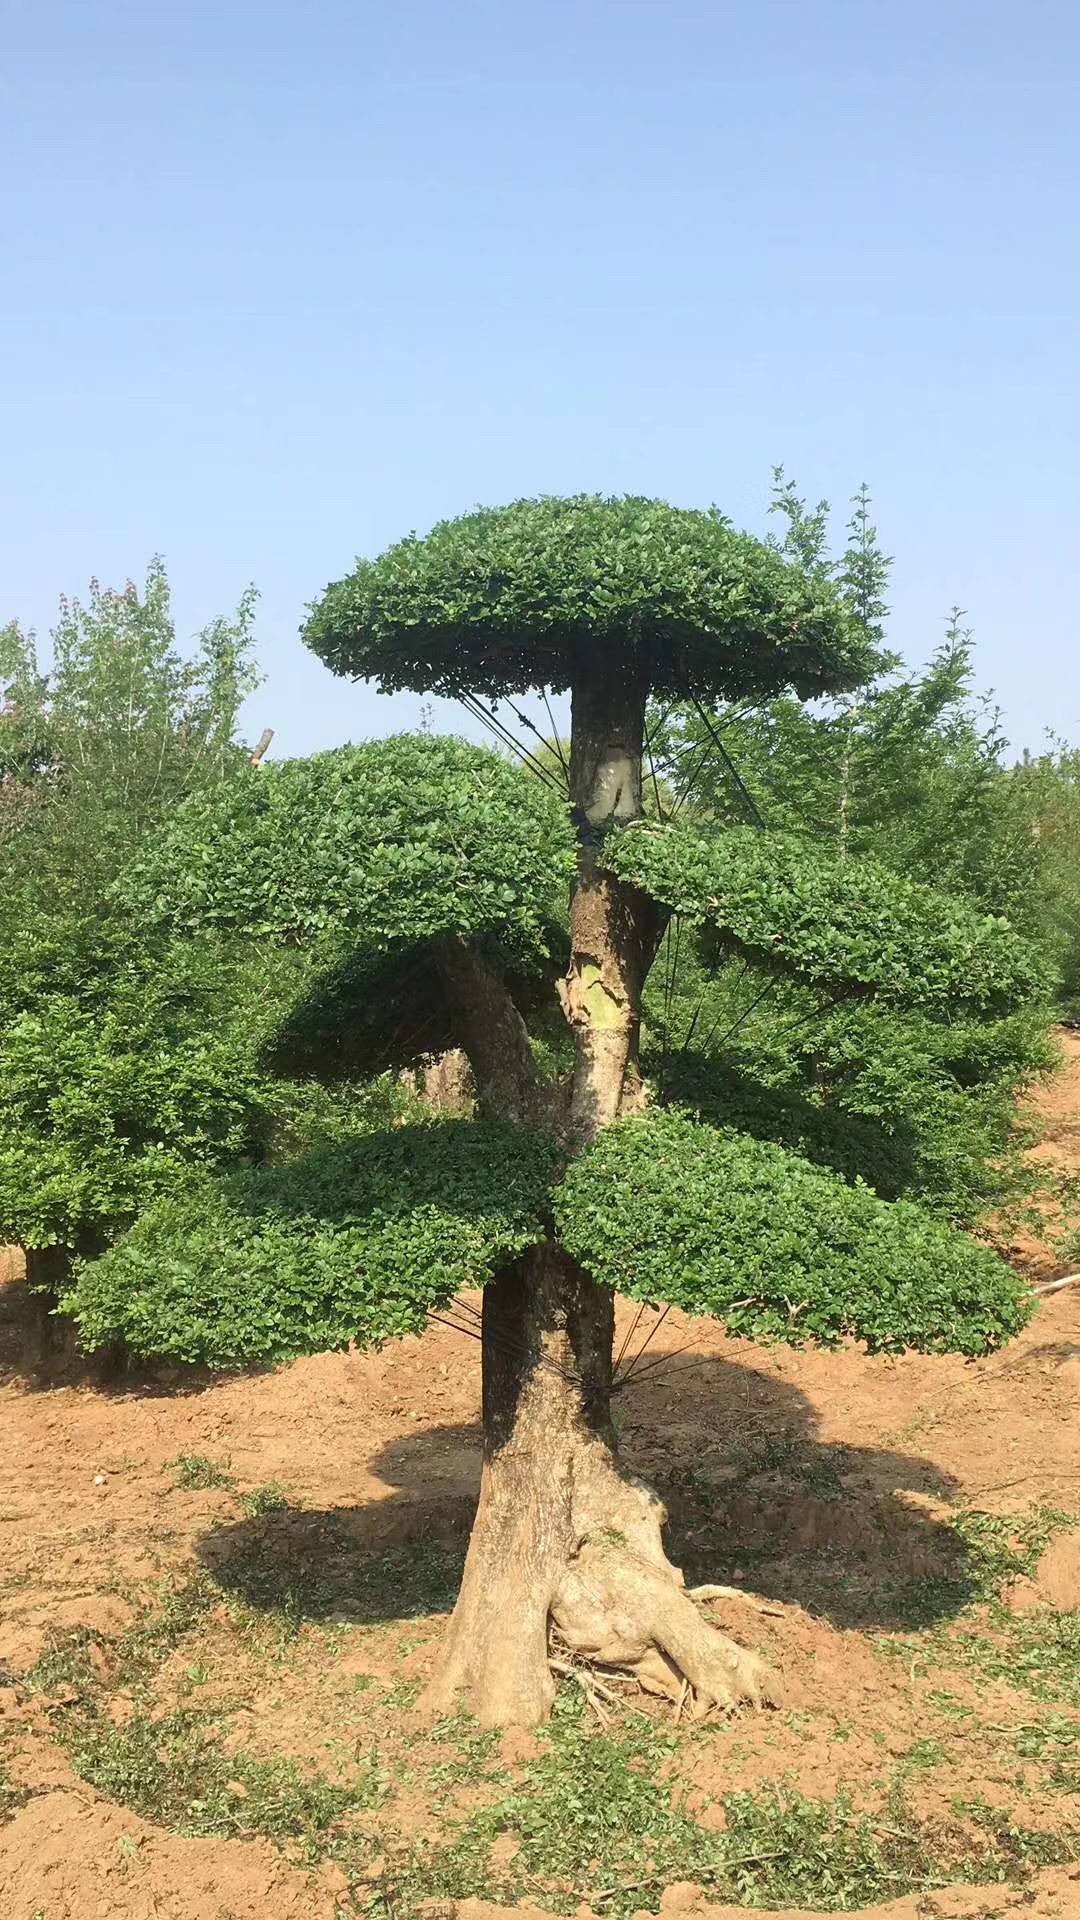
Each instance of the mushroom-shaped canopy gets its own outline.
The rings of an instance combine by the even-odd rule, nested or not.
[[[718,511],[681,510],[656,499],[581,495],[524,500],[439,523],[425,538],[408,537],[330,586],[310,611],[304,639],[335,673],[374,679],[384,688],[502,697],[542,686],[564,691],[607,650],[636,653],[644,689],[673,698],[770,697],[789,689],[806,698],[862,684],[875,665],[875,651],[833,582],[796,564],[771,544],[735,530]]]

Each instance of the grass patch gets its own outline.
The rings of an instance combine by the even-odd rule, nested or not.
[[[1064,1792],[1080,1795],[1080,1722],[1054,1713],[1032,1722],[1023,1723],[1014,1727],[993,1729],[1008,1739],[1013,1750],[1021,1759],[1035,1761],[1041,1765],[1048,1784]]]
[[[22,1689],[32,1694],[90,1697],[104,1691],[103,1665],[108,1665],[108,1685],[135,1688],[145,1685],[177,1646],[198,1627],[206,1610],[219,1598],[205,1576],[199,1576],[179,1587],[167,1582],[158,1588],[153,1605],[114,1641],[108,1641],[86,1628],[75,1628],[54,1636],[21,1680]]]
[[[272,1480],[238,1495],[238,1503],[247,1518],[257,1518],[289,1510],[293,1504],[287,1490],[282,1483],[276,1480]]]
[[[949,1615],[955,1617],[975,1605],[994,1605],[1011,1582],[1034,1573],[1042,1553],[1056,1534],[1080,1525],[1079,1516],[1039,1505],[1024,1515],[996,1515],[973,1509],[957,1512],[947,1524],[950,1567],[903,1582],[894,1590],[894,1607],[901,1630],[918,1631],[938,1628]]]
[[[209,1580],[200,1572],[180,1586],[170,1582],[158,1586],[153,1606],[122,1634],[117,1645],[119,1673],[122,1682],[130,1685],[150,1678],[154,1672],[185,1639],[199,1628],[206,1613],[218,1598]]]
[[[216,1460],[209,1456],[196,1453],[180,1453],[169,1465],[173,1471],[175,1487],[185,1490],[205,1490],[217,1488],[232,1488],[235,1484],[234,1477],[229,1470],[230,1462],[227,1457]]]
[[[722,1797],[723,1827],[702,1827],[670,1769],[680,1741],[642,1720],[596,1734],[585,1720],[580,1700],[562,1693],[543,1739],[544,1752],[524,1768],[521,1781],[444,1838],[431,1841],[391,1864],[373,1912],[414,1914],[425,1897],[460,1898],[468,1892],[503,1901],[531,1898],[567,1914],[585,1899],[619,1920],[642,1910],[657,1912],[665,1887],[684,1878],[705,1885],[711,1898],[757,1908],[796,1905],[830,1913],[961,1880],[1008,1879],[1031,1865],[1072,1858],[1080,1841],[1031,1833],[988,1806],[967,1809],[969,1830],[934,1828],[914,1817],[895,1788],[886,1823],[858,1810],[843,1792],[830,1801],[813,1801],[781,1783]],[[509,1864],[496,1869],[491,1848],[498,1839],[502,1858]]]
[[[999,1609],[992,1615],[990,1631],[959,1631],[937,1651],[938,1657],[990,1680],[1004,1680],[1008,1685],[1038,1701],[1068,1706],[1080,1711],[1080,1612],[1061,1613],[1050,1607],[1042,1607],[1018,1617]]]
[[[879,1650],[903,1659],[925,1674],[951,1667],[987,1680],[1002,1680],[1017,1691],[1041,1702],[1080,1709],[1080,1614],[1042,1605],[1025,1614],[1012,1614],[1002,1603],[1003,1592],[1013,1580],[1034,1574],[1043,1551],[1057,1533],[1080,1525],[1080,1516],[1038,1506],[1025,1516],[999,1516],[973,1511],[956,1516],[953,1529],[966,1548],[965,1585],[969,1596],[964,1611],[977,1604],[985,1609],[985,1623],[962,1618],[942,1625],[936,1590],[919,1603],[918,1591],[928,1583],[913,1583],[912,1626],[927,1628],[918,1639],[880,1639]],[[948,1702],[949,1694],[930,1694],[931,1703]]]
[[[233,1838],[256,1834],[299,1848],[304,1859],[317,1859],[327,1851],[349,1810],[364,1801],[356,1792],[316,1777],[303,1775],[289,1759],[260,1760],[241,1750],[226,1753],[215,1738],[209,1715],[179,1709],[159,1719],[138,1711],[123,1727],[94,1712],[75,1713],[63,1728],[62,1739],[75,1771],[102,1794],[150,1820],[185,1835]]]
[[[438,1722],[428,1736],[433,1745],[452,1746],[456,1751],[455,1757],[436,1763],[428,1778],[441,1799],[450,1791],[461,1786],[471,1786],[494,1777],[506,1778],[504,1769],[492,1768],[501,1744],[498,1730],[483,1730],[470,1714],[460,1713]]]
[[[931,1769],[950,1764],[952,1757],[940,1741],[931,1737],[917,1738],[901,1757],[901,1764],[904,1769]]]
[[[70,1694],[83,1695],[94,1691],[100,1686],[100,1677],[91,1656],[98,1639],[86,1628],[76,1628],[54,1635],[37,1659],[23,1675],[20,1685],[24,1692],[43,1695]]]
[[[1051,1507],[1037,1506],[1024,1515],[996,1515],[973,1509],[957,1515],[952,1526],[966,1549],[970,1574],[977,1598],[988,1601],[999,1598],[1005,1586],[1019,1577],[1033,1575],[1046,1548],[1056,1535],[1080,1525],[1080,1516]]]
[[[1006,1613],[997,1600],[1006,1582],[1034,1566],[1048,1538],[1071,1518],[1041,1508],[1022,1519],[958,1513],[954,1533],[983,1611],[892,1642],[892,1650],[934,1667],[933,1719],[916,1723],[893,1774],[827,1800],[810,1800],[785,1779],[723,1796],[711,1807],[678,1774],[688,1742],[724,1740],[724,1733],[628,1713],[598,1731],[575,1687],[561,1688],[551,1723],[520,1766],[503,1764],[498,1736],[462,1713],[426,1728],[409,1712],[420,1683],[393,1666],[419,1643],[425,1628],[370,1638],[381,1676],[328,1677],[325,1712],[341,1701],[343,1737],[325,1741],[327,1776],[282,1755],[263,1759],[226,1739],[237,1703],[191,1694],[190,1687],[229,1670],[231,1634],[266,1675],[277,1642],[309,1619],[375,1626],[448,1608],[457,1588],[462,1558],[425,1539],[376,1557],[359,1551],[347,1517],[277,1509],[233,1528],[234,1551],[217,1572],[160,1588],[146,1613],[113,1641],[77,1631],[47,1647],[27,1681],[51,1700],[54,1730],[81,1776],[107,1797],[176,1832],[229,1839],[260,1834],[306,1864],[330,1858],[344,1866],[360,1909],[376,1920],[413,1920],[425,1900],[484,1896],[507,1903],[525,1900],[570,1914],[587,1898],[613,1920],[656,1909],[672,1881],[695,1880],[713,1900],[757,1909],[792,1906],[834,1913],[956,1883],[1019,1880],[1035,1866],[1077,1858],[1080,1841],[1062,1801],[1061,1831],[1030,1831],[1014,1812],[979,1801],[958,1803],[935,1824],[916,1816],[905,1797],[916,1777],[924,1791],[962,1739],[976,1734],[1014,1759],[1018,1788],[1027,1763],[1064,1794],[1080,1786],[1080,1616]],[[1005,1679],[1038,1706],[1019,1705],[991,1727],[948,1688],[950,1666]],[[312,1633],[295,1653],[318,1690],[308,1729],[323,1740],[323,1691],[336,1643]],[[266,1710],[295,1705],[304,1685],[290,1675]],[[129,1698],[121,1725],[110,1712],[110,1694],[122,1688]],[[398,1792],[407,1785],[411,1826],[404,1832]],[[363,1878],[374,1854],[387,1863],[377,1877]]]

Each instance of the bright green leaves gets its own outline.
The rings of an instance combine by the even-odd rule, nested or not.
[[[148,1210],[104,1258],[83,1264],[66,1305],[77,1317],[83,1342],[92,1349],[120,1338],[135,1353],[219,1367],[266,1363],[422,1330],[428,1311],[444,1305],[461,1289],[482,1286],[499,1266],[538,1240],[551,1177],[553,1151],[546,1141],[493,1123],[443,1122],[389,1130],[329,1146],[289,1165],[193,1182],[188,1192]]]
[[[167,818],[180,799],[226,780],[248,757],[236,736],[240,706],[260,679],[251,658],[255,595],[246,593],[232,618],[214,620],[200,635],[194,652],[178,649],[167,578],[160,560],[154,560],[141,591],[130,583],[120,592],[92,582],[87,601],[64,601],[51,640],[49,673],[39,673],[32,638],[10,628],[0,635],[0,772],[11,776],[0,806],[0,842],[9,854],[2,907],[7,919],[34,914],[51,921],[61,912],[97,916],[103,890],[160,819]]]
[[[101,972],[77,980],[65,968],[41,967],[61,982],[55,990],[29,976],[31,991],[21,996],[0,967],[0,1240],[96,1250],[128,1226],[142,1208],[187,1188],[199,1172],[298,1151],[329,1136],[381,1126],[410,1106],[410,1095],[395,1081],[358,1086],[347,1049],[337,1048],[323,1086],[311,1077],[323,1063],[304,1054],[294,1080],[280,1078],[273,1054],[296,1008],[322,987],[324,952],[203,937],[142,948],[135,935],[126,947],[114,925],[96,953]]]
[[[191,1169],[235,1158],[253,1149],[265,1118],[265,1076],[256,1071],[257,1026],[253,1007],[239,1011],[242,989],[220,952],[173,946],[152,959],[123,953],[112,943],[110,975],[77,991],[41,993],[28,1008],[0,1008],[0,1237],[33,1246],[99,1244],[164,1192],[185,1185]]]
[[[0,1235],[35,1245],[100,1246],[128,1225],[142,1207],[183,1188],[190,1169],[260,1158],[287,1096],[280,1074],[351,1082],[453,1042],[452,1027],[429,942],[442,933],[481,936],[509,972],[536,970],[549,945],[551,911],[564,903],[575,854],[567,812],[541,785],[489,751],[452,740],[405,737],[255,770],[246,765],[181,806],[125,867],[100,918],[29,919],[0,949]]]
[[[565,1173],[551,1195],[557,1171],[552,1143],[496,1124],[455,1121],[401,1127],[329,1144],[288,1166],[201,1179],[148,1209],[102,1259],[82,1263],[69,1305],[89,1347],[121,1339],[136,1353],[220,1367],[267,1362],[416,1331],[460,1290],[484,1285],[501,1265],[541,1238],[552,1209],[562,1243],[602,1282],[628,1295],[719,1317],[732,1332],[753,1338],[830,1343],[851,1335],[876,1350],[984,1351],[1014,1334],[1028,1317],[1029,1299],[1022,1284],[997,1257],[903,1201],[891,1205],[778,1147],[714,1130],[678,1112],[658,1110],[608,1129]]]
[[[874,1351],[928,1350],[978,1354],[1014,1335],[1030,1315],[1031,1299],[1019,1278],[993,1254],[903,1201],[889,1204],[776,1146],[715,1130],[675,1111],[656,1110],[610,1128],[570,1167],[556,1195],[556,1221],[562,1243],[601,1282],[639,1300],[672,1303],[693,1314],[714,1314],[734,1333],[757,1339],[825,1342],[852,1335]]]
[[[307,941],[337,927],[351,930],[368,951],[445,934],[468,936],[497,928],[509,943],[537,941],[554,898],[564,893],[573,870],[574,846],[566,810],[543,787],[497,755],[457,740],[408,735],[265,766],[179,809],[174,824],[158,839],[123,885],[124,901],[146,920],[193,932],[228,927],[247,935]]]
[[[732,529],[718,513],[675,509],[660,500],[586,496],[524,500],[441,523],[425,538],[409,537],[330,587],[311,611],[304,638],[336,673],[374,678],[382,688],[500,696],[541,687],[570,687],[578,664],[596,647],[630,644],[638,654],[647,690],[674,698],[769,697],[790,688],[806,696],[857,686],[874,666],[874,649],[827,575],[796,564],[778,549]]]
[[[938,1016],[963,1006],[981,1012],[1004,1011],[1047,990],[1045,968],[1038,955],[999,918],[979,913],[965,902],[906,879],[870,857],[847,859],[798,836],[743,827],[706,831],[679,822],[639,824],[606,841],[602,860],[609,869],[694,922],[710,921],[719,937],[752,959],[824,988],[870,992],[917,1005]]]

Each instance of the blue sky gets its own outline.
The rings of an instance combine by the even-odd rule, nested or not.
[[[295,638],[305,603],[363,553],[469,506],[544,491],[645,491],[684,504],[718,503],[740,523],[762,530],[773,463],[839,505],[866,478],[895,567],[893,642],[913,662],[926,657],[954,600],[977,630],[979,684],[995,687],[1015,743],[1037,745],[1046,726],[1080,740],[1080,672],[1076,642],[1080,313],[1080,8],[1071,0],[564,0],[0,0],[0,177],[7,268],[0,358],[6,462],[0,530],[0,613],[48,628],[59,593],[139,574],[154,551],[165,554],[185,634],[258,584],[260,651],[270,677],[251,707],[251,732],[274,725],[277,751],[302,751],[415,721],[416,704],[334,681]]]

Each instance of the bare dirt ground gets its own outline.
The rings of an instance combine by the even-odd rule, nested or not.
[[[754,1904],[794,1917],[875,1897],[881,1919],[1080,1915],[1080,1529],[1080,1286],[1049,1296],[1015,1345],[982,1361],[755,1349],[671,1312],[658,1332],[619,1406],[624,1454],[667,1498],[674,1554],[692,1577],[744,1589],[749,1598],[714,1602],[717,1623],[766,1652],[784,1674],[784,1709],[731,1722],[686,1726],[648,1699],[588,1700],[570,1679],[551,1736],[486,1736],[463,1720],[427,1725],[414,1704],[452,1597],[479,1477],[477,1348],[444,1327],[375,1355],[329,1355],[268,1374],[199,1382],[162,1374],[99,1386],[73,1361],[42,1374],[25,1367],[26,1292],[13,1259],[0,1289],[0,1917],[15,1920],[333,1920],[362,1912],[484,1920],[505,1909],[625,1916],[639,1909],[730,1916]],[[1066,1067],[1040,1098],[1048,1156],[1080,1164],[1080,1037],[1065,1035]],[[711,1904],[731,1885],[707,1866],[707,1842],[746,1832],[739,1907]],[[1051,1257],[1029,1240],[1015,1253],[1041,1277]]]

